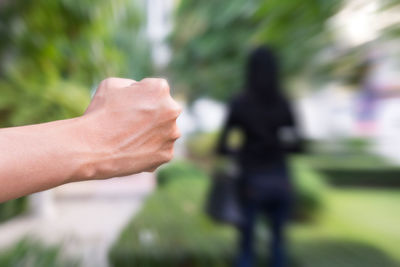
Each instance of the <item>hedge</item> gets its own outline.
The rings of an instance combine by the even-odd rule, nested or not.
[[[389,188],[396,187],[400,187],[400,166],[389,163],[384,159],[378,156],[366,153],[362,154],[311,154],[306,157],[306,162],[316,170],[321,173],[323,178],[330,184],[335,186],[356,187],[385,187]]]
[[[12,200],[2,203],[0,203],[0,222],[7,220],[22,213],[26,211],[28,202],[26,197],[16,199]]]

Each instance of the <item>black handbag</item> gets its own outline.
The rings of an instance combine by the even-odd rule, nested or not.
[[[243,224],[245,219],[242,211],[239,199],[238,190],[238,172],[234,170],[233,165],[229,165],[222,169],[215,171],[213,177],[207,199],[206,206],[206,212],[211,218],[217,222],[221,223],[225,223],[237,226]]]

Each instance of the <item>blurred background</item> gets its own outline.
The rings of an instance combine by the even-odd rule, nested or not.
[[[0,266],[196,266],[231,266],[235,258],[237,233],[232,226],[217,224],[208,217],[204,208],[218,157],[214,153],[217,139],[227,113],[227,102],[244,87],[244,68],[247,55],[255,47],[266,43],[277,52],[280,62],[283,92],[290,101],[299,125],[305,148],[303,153],[290,156],[288,160],[296,190],[294,214],[288,229],[289,266],[319,267],[400,266],[400,1],[396,0],[264,0],[197,1],[193,0],[35,0],[0,0],[0,127],[9,127],[62,119],[81,115],[100,81],[109,76],[119,76],[139,80],[148,76],[161,76],[169,79],[174,97],[185,107],[178,122],[184,136],[176,144],[176,159],[152,174],[146,173],[119,179],[76,183],[0,204]],[[269,256],[265,247],[270,235],[261,222],[256,228],[257,266],[265,266]]]

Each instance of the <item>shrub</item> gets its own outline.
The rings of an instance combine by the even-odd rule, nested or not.
[[[219,132],[213,132],[209,133],[197,133],[190,136],[186,142],[186,145],[190,156],[198,160],[206,160],[210,157],[214,155],[214,153],[216,146],[219,134]]]
[[[78,261],[76,260],[67,259],[61,255],[61,248],[57,246],[46,247],[43,245],[33,240],[29,239],[24,239],[14,246],[8,249],[0,254],[0,266],[9,267],[74,267],[78,267],[79,265]]]
[[[322,174],[326,181],[333,185],[342,186],[352,186],[363,187],[367,186],[378,187],[400,187],[400,167],[389,163],[382,158],[376,155],[366,154],[316,154],[307,156],[306,160],[310,166]]]
[[[170,169],[165,169],[159,174],[163,176],[167,174],[174,175],[164,187],[159,188],[153,196],[148,200],[140,213],[129,224],[122,233],[118,241],[113,247],[110,253],[110,260],[114,266],[188,266],[226,266],[233,257],[234,232],[231,228],[216,225],[207,218],[202,210],[207,187],[207,178],[203,173],[200,179],[190,179],[202,173],[197,169],[191,178],[189,170],[194,167],[181,162],[171,165]],[[178,178],[184,172],[187,179]],[[177,170],[177,177],[172,171]]]
[[[295,202],[294,213],[295,218],[299,220],[309,220],[314,218],[323,207],[324,201],[324,196],[329,188],[325,184],[323,179],[319,173],[315,172],[306,161],[306,157],[302,156],[291,157],[290,163],[292,175],[294,181],[294,185],[296,194],[296,198]]]
[[[235,231],[232,227],[219,225],[212,222],[204,212],[204,206],[210,179],[206,174],[192,164],[182,161],[171,164],[161,170],[159,176],[164,182],[148,200],[142,209],[123,231],[119,238],[110,251],[110,261],[115,267],[134,266],[149,266],[153,267],[162,266],[183,266],[198,267],[202,266],[213,267],[231,266],[235,251]],[[301,218],[310,217],[312,213],[316,212],[321,205],[319,201],[324,189],[323,182],[319,182],[317,177],[305,177],[313,174],[302,162],[298,161],[293,168],[299,177],[300,199],[298,210]]]
[[[173,163],[161,168],[157,175],[157,179],[159,187],[160,186],[164,186],[171,181],[175,180],[196,178],[204,178],[204,172],[203,172],[193,164],[189,162],[185,161],[174,161]]]
[[[186,145],[188,152],[190,158],[200,164],[207,169],[211,168],[217,158],[216,149],[220,132],[216,131],[217,132],[199,132],[192,135],[186,140]],[[232,129],[227,139],[228,146],[233,149],[240,147],[244,140],[243,133],[238,129]]]
[[[11,200],[0,204],[0,222],[7,220],[22,213],[23,212],[27,209],[27,202],[28,202],[26,197],[22,197],[17,199]]]

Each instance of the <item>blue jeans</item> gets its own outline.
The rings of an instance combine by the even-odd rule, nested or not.
[[[243,212],[246,218],[246,222],[239,227],[240,237],[238,257],[236,263],[236,267],[250,267],[254,265],[254,230],[258,215],[265,215],[268,219],[271,234],[270,247],[270,266],[275,267],[281,267],[286,266],[286,253],[284,235],[284,229],[289,219],[291,203],[291,188],[286,170],[283,166],[266,170],[252,171],[244,172],[241,183],[240,188]]]

